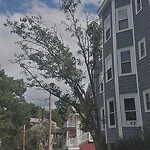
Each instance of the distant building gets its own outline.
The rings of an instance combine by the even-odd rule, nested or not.
[[[80,124],[81,122],[79,114],[76,112],[74,108],[70,106],[71,107],[68,107],[66,119],[67,119],[66,123],[64,125],[63,129],[65,132],[63,137],[63,141],[62,150],[79,150],[79,146],[85,142],[91,141],[92,142],[93,142],[92,138],[89,132],[83,132],[80,128]],[[88,150],[93,150],[91,149],[90,149]]]
[[[150,0],[104,0],[99,9],[98,13],[102,21],[103,29],[103,47],[102,54],[97,60],[97,64],[95,70],[96,89],[97,95],[97,100],[100,113],[101,120],[101,129],[104,133],[106,137],[107,144],[117,143],[119,139],[123,138],[124,139],[133,137],[141,134],[144,129],[149,127],[150,121]]]

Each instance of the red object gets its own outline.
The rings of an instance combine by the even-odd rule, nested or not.
[[[93,142],[92,142],[87,141],[79,145],[80,150],[95,150],[95,146]]]

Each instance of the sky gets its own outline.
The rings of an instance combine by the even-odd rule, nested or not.
[[[60,5],[60,0],[0,0],[0,61],[1,69],[4,69],[7,75],[15,78],[16,79],[25,78],[23,74],[21,74],[21,69],[18,65],[14,64],[10,64],[12,63],[8,60],[12,60],[14,57],[14,53],[19,53],[20,49],[17,44],[14,43],[20,39],[15,35],[10,34],[10,29],[7,28],[2,25],[6,22],[6,18],[10,18],[12,20],[18,20],[22,17],[26,15],[38,15],[42,16],[43,19],[47,26],[54,26],[55,24],[60,25],[61,20],[65,20],[65,16],[61,10],[59,9]],[[24,96],[25,96],[25,98],[28,102],[32,102],[47,109],[48,107],[48,100],[49,96],[47,92],[34,89],[28,89]],[[103,0],[81,0],[81,4],[79,10],[79,14],[77,14],[81,17],[79,19],[83,20],[84,18],[84,12],[85,10],[96,16],[98,15],[96,13],[102,1]],[[63,27],[59,26],[65,42],[71,45],[71,47],[75,47],[74,43],[70,40],[70,39],[71,38],[64,33],[63,35]],[[54,100],[52,101],[55,101],[55,97]]]

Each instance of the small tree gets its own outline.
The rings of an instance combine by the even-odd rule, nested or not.
[[[26,16],[20,19],[20,22],[15,21],[13,22],[9,20],[4,25],[12,28],[11,33],[17,34],[23,40],[17,42],[20,47],[23,53],[16,55],[14,63],[18,63],[24,70],[26,74],[31,75],[27,77],[28,81],[28,85],[33,86],[40,87],[46,90],[53,95],[57,97],[62,101],[64,101],[70,105],[74,107],[79,114],[81,118],[83,125],[86,125],[86,129],[90,132],[93,138],[95,144],[96,150],[103,150],[102,137],[103,137],[100,128],[100,119],[98,113],[98,109],[96,105],[96,96],[94,81],[94,71],[96,63],[96,59],[98,55],[101,50],[101,42],[102,34],[101,25],[99,21],[94,19],[92,20],[89,15],[86,15],[85,22],[85,26],[83,27],[80,22],[78,17],[76,17],[78,5],[81,2],[78,0],[62,0],[61,10],[63,10],[66,15],[66,22],[62,22],[66,25],[66,30],[70,32],[73,39],[75,39],[79,50],[75,50],[78,54],[78,58],[74,57],[73,53],[70,47],[65,45],[54,28],[47,28],[40,17],[30,16],[32,17]],[[85,82],[85,72],[81,68],[82,64],[86,69],[86,79],[88,77],[91,88],[92,99],[90,101],[86,99]],[[69,89],[65,92],[59,85],[60,81],[67,85]],[[53,80],[54,78],[56,82],[49,82]]]

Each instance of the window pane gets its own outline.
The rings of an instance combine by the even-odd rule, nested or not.
[[[112,60],[110,56],[109,60],[108,58],[106,64],[107,62],[107,69],[110,69],[112,66]]]
[[[148,101],[147,103],[146,101],[147,109],[148,110],[150,110],[150,101]]]
[[[110,114],[110,125],[115,125],[115,120],[114,113],[112,114]]]
[[[140,10],[142,6],[141,5],[141,0],[137,0],[137,11],[139,11]]]
[[[145,56],[145,52],[144,49],[141,49],[141,57],[144,57]]]
[[[110,22],[111,24],[110,20],[110,16],[106,21],[104,25],[104,26],[106,29],[106,31],[109,27],[110,29]]]
[[[146,99],[146,101],[150,101],[150,93],[146,93],[145,95]]]
[[[112,68],[108,69],[107,74],[107,78],[109,81],[112,77],[112,69],[110,69]]]
[[[102,93],[103,91],[103,81],[100,85],[100,89]]]
[[[119,30],[123,30],[128,28],[128,19],[123,20],[119,21]]]
[[[133,98],[126,98],[128,99],[124,99],[124,101],[125,111],[130,110],[135,110],[135,99]]]
[[[102,109],[102,128],[105,129],[105,118],[104,109]]]
[[[100,50],[99,55],[99,61],[102,57],[102,50]]]
[[[122,20],[129,18],[128,17],[127,9],[125,9],[118,12],[119,17],[118,15],[119,19],[118,17],[119,21]]]
[[[140,45],[141,57],[145,56],[144,43],[143,41]]]
[[[109,103],[109,107],[110,113],[114,112],[114,102],[112,101],[110,102]]]
[[[110,36],[110,27],[106,32],[106,39],[107,41]]]
[[[131,60],[130,53],[129,49],[128,51],[121,52],[121,62],[130,62]]]
[[[128,63],[123,63],[121,64],[122,74],[129,73],[131,73],[132,72],[131,67],[131,62],[126,62]]]
[[[135,110],[134,112],[126,112],[126,121],[138,120],[137,119]]]

